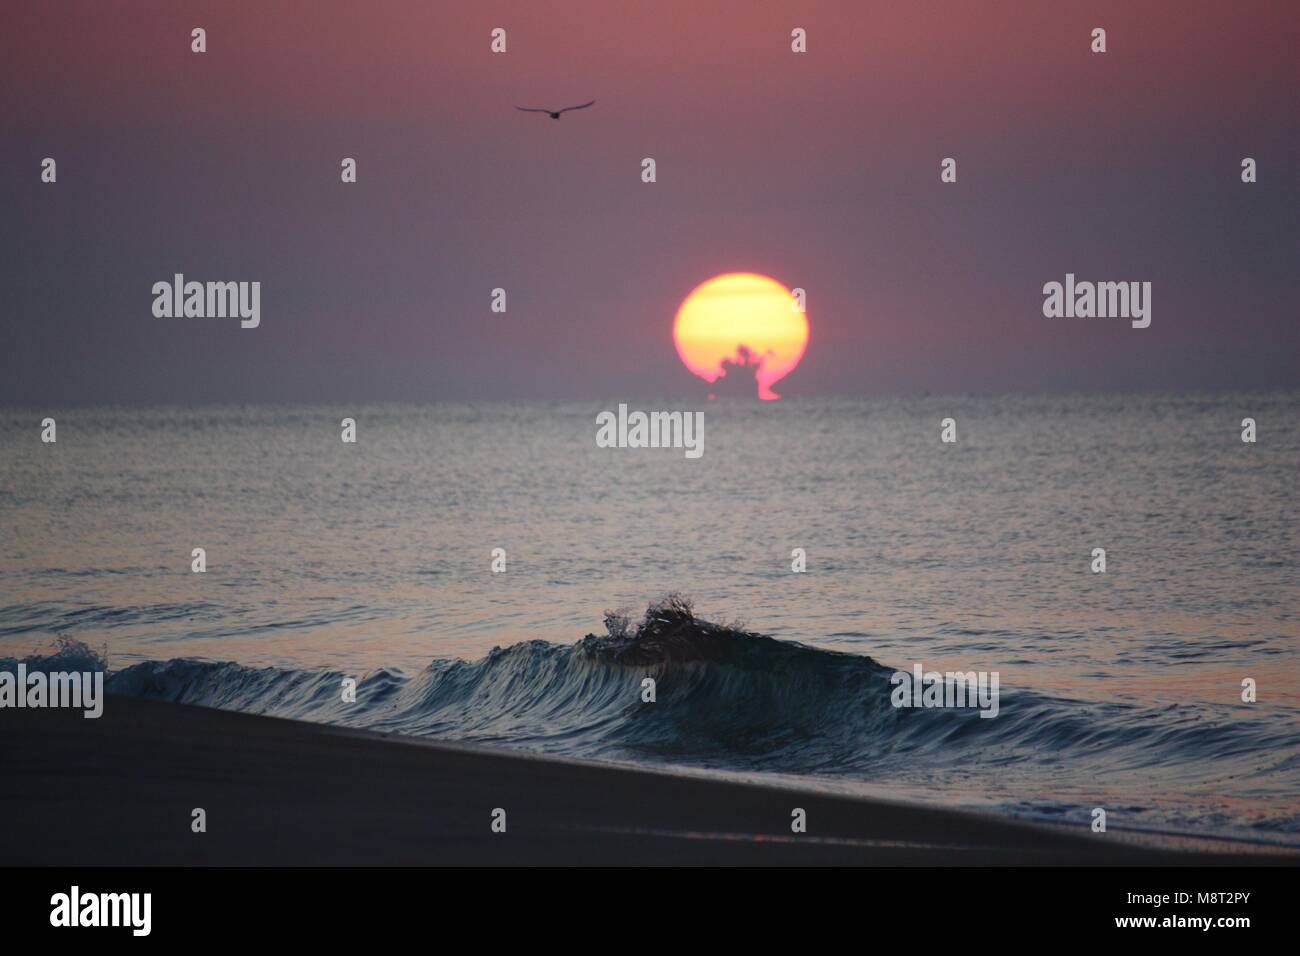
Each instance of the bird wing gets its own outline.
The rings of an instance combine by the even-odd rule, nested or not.
[[[517,110],[529,112],[540,112],[549,113],[552,111],[545,109],[517,107],[516,105]]]
[[[586,103],[580,105],[568,107],[556,112],[565,112],[574,110],[585,109],[595,104],[595,99]]]

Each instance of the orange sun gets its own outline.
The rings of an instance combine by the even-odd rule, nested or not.
[[[753,273],[729,273],[706,281],[691,292],[680,306],[674,321],[673,336],[679,356],[688,369],[710,383],[756,381],[758,397],[767,400],[780,398],[770,387],[796,367],[804,354],[809,334],[807,319],[790,290],[771,278]]]

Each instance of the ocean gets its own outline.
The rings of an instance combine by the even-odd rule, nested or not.
[[[597,415],[626,402],[533,404],[10,409],[0,410],[0,667],[107,662],[111,691],[583,758],[801,783],[1089,826],[1094,808],[1106,808],[1109,827],[1300,844],[1300,580],[1294,504],[1300,451],[1300,393],[945,397],[631,403],[633,409],[704,411],[703,452],[596,447]],[[1001,695],[996,719],[961,708],[895,709],[891,674],[924,670],[997,672]],[[356,419],[356,444],[340,441],[342,418]],[[41,442],[41,420],[56,418],[57,442]],[[356,703],[340,700],[344,677],[358,680]],[[1257,422],[1257,442],[1241,441],[1245,417]],[[657,679],[655,702],[643,702],[644,677]],[[193,549],[205,549],[206,572],[192,572]],[[945,418],[955,421],[956,442],[939,440]],[[1096,548],[1105,549],[1105,573],[1093,573]],[[1256,701],[1242,701],[1245,679],[1257,685]],[[807,571],[791,571],[800,548]]]

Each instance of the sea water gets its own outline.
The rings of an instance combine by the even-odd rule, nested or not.
[[[1299,394],[937,397],[632,404],[703,412],[709,440],[698,460],[671,449],[598,447],[598,415],[619,403],[553,404],[14,409],[0,410],[0,659],[38,663],[84,644],[112,668],[108,690],[586,757],[804,780],[1088,825],[1093,807],[1106,807],[1111,824],[1300,842],[1300,580],[1294,494],[1300,457]],[[602,651],[605,612],[623,610],[632,621],[673,591],[691,599],[700,620],[739,623],[744,634],[710,659],[626,664]],[[999,674],[999,716],[889,707],[889,673],[924,668]],[[641,679],[652,672],[661,680],[655,704],[641,702]],[[344,677],[358,680],[357,704],[339,700]],[[40,441],[44,417],[57,419],[57,442]],[[356,419],[356,443],[340,441],[342,418]],[[1257,441],[1242,442],[1242,420],[1257,421]],[[952,418],[957,441],[941,442],[941,421]],[[206,571],[193,572],[193,549],[204,549]],[[1244,679],[1257,685],[1256,701],[1242,701]]]

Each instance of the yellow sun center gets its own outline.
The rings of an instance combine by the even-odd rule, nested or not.
[[[749,273],[730,273],[711,279],[692,290],[679,309],[674,322],[673,335],[678,354],[688,369],[712,384],[723,378],[728,386],[734,386],[737,378],[756,381],[758,397],[772,400],[779,397],[770,387],[796,367],[805,351],[809,333],[807,318],[791,291],[770,277]]]

